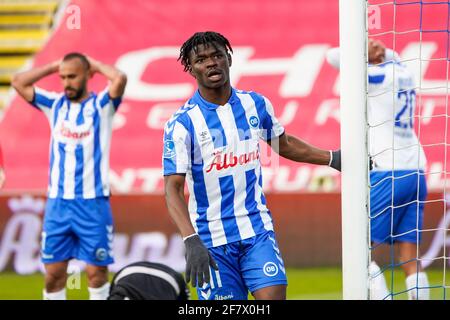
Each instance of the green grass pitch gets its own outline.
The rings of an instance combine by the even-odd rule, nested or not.
[[[287,268],[288,284],[287,297],[291,300],[337,300],[342,299],[342,276],[340,268],[317,268],[297,269]],[[18,275],[14,273],[4,272],[0,274],[0,300],[7,300],[11,299],[16,300],[40,300],[42,297],[43,279],[43,274],[23,275]],[[431,291],[431,298],[438,300],[447,299],[448,295],[443,288],[444,275],[442,270],[426,270],[430,281]],[[79,285],[80,289],[67,289],[67,295],[68,299],[88,299],[87,285],[85,274],[81,274]],[[385,272],[388,288],[393,287],[395,292],[405,291],[404,276],[400,271],[396,271],[394,275],[394,281],[391,281],[391,272]],[[395,295],[394,299],[407,299],[406,293]],[[192,299],[197,299],[197,295],[194,289],[191,288],[191,295]]]

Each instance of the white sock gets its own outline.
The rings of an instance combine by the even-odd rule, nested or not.
[[[381,300],[385,299],[390,300],[391,298],[388,290],[386,284],[385,278],[378,265],[373,261],[372,261],[369,266],[370,282],[369,280],[370,294],[370,300]]]
[[[61,290],[60,291],[48,293],[44,288],[43,292],[43,300],[66,300],[66,290],[65,288]]]
[[[107,282],[102,286],[98,288],[94,288],[88,287],[89,294],[90,298],[90,300],[106,300],[108,297],[109,296],[110,284]]]
[[[429,282],[428,281],[427,274],[424,272],[415,273],[410,275],[406,278],[406,285],[408,292],[408,300],[429,300],[430,298]]]

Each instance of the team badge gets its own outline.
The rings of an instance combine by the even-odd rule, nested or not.
[[[255,116],[251,116],[249,119],[249,125],[250,123],[251,127],[256,128],[258,128],[259,124],[259,119]]]
[[[91,106],[89,106],[84,108],[83,113],[84,117],[92,117],[94,113],[94,108]]]

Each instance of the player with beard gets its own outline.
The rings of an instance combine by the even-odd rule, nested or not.
[[[126,75],[115,68],[78,53],[68,53],[62,60],[16,74],[13,78],[12,85],[23,98],[46,116],[51,127],[50,160],[48,195],[44,219],[41,243],[41,257],[46,269],[44,299],[66,300],[67,267],[70,259],[74,258],[87,262],[86,270],[90,300],[107,299],[109,292],[108,271],[107,266],[113,262],[113,222],[109,199],[110,191],[108,178],[109,168],[109,152],[112,133],[112,119],[119,106],[126,84]],[[36,82],[45,77],[58,72],[65,92],[59,93],[47,91],[35,86]],[[98,94],[88,91],[88,81],[96,73],[100,73],[109,80],[108,86]]]

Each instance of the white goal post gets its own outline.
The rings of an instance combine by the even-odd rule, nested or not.
[[[366,104],[367,98],[367,0],[339,0],[340,69],[340,109],[341,131],[342,171],[341,189],[342,193],[342,263],[343,285],[343,300],[369,300],[369,274],[368,267],[370,259],[369,253],[368,212],[368,166]]]

